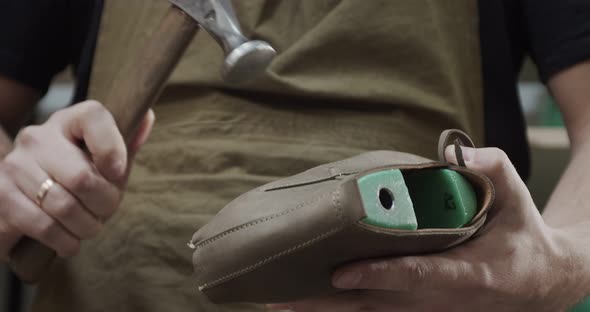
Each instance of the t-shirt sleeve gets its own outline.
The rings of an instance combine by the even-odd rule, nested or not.
[[[522,0],[525,28],[528,34],[530,54],[538,66],[541,77],[545,82],[553,75],[576,64],[590,59],[590,0]]]
[[[0,0],[0,75],[6,76],[45,93],[52,78],[66,67],[71,61],[71,56],[69,44],[72,30],[70,26],[71,18],[67,16],[70,11],[66,0]]]

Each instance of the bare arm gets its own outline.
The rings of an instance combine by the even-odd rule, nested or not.
[[[34,106],[38,101],[40,97],[39,92],[10,79],[0,76],[0,126],[0,155],[6,155],[10,149],[12,139],[21,127],[23,127],[27,120],[31,115]]]
[[[569,137],[571,142],[572,156],[569,164],[545,209],[544,218],[548,224],[557,227],[568,227],[576,224],[590,222],[590,100],[590,61],[573,67],[558,74],[550,80],[549,85],[552,92],[560,106],[566,124]]]

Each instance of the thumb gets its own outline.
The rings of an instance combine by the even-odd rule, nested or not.
[[[489,178],[495,187],[496,194],[494,206],[501,210],[504,207],[511,207],[515,206],[520,207],[525,210],[526,207],[534,206],[531,196],[528,189],[505,152],[497,148],[484,148],[478,149],[466,147],[461,147],[466,166],[472,170],[483,174]],[[457,164],[457,158],[455,154],[453,146],[449,146],[445,151],[448,160],[453,163]]]
[[[127,161],[127,165],[125,173],[122,178],[117,184],[124,187],[127,183],[133,165],[133,161],[137,153],[147,140],[152,129],[155,121],[155,116],[154,112],[150,109],[146,114],[144,118],[138,128],[133,138],[128,145]]]
[[[155,120],[155,114],[151,108],[146,114],[144,118],[138,128],[133,139],[130,142],[128,147],[129,153],[129,160],[133,160],[135,155],[146,142],[150,134],[154,124]]]

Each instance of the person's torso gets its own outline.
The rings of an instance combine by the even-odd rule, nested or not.
[[[298,105],[330,107],[349,107],[367,110],[385,106],[416,118],[415,127],[431,124],[460,128],[470,133],[481,143],[483,138],[480,54],[477,3],[471,0],[435,1],[423,0],[413,1],[304,0],[300,1],[253,0],[234,2],[240,23],[247,37],[266,40],[274,46],[279,53],[263,78],[238,87],[221,82],[220,71],[224,55],[213,39],[204,31],[199,32],[168,82],[168,89],[183,85],[183,97],[194,97],[195,101],[208,89],[248,98],[252,97],[278,105],[282,102]],[[165,1],[106,1],[90,86],[90,97],[102,100],[110,89],[113,79],[124,65],[139,54],[145,41],[159,23],[168,5]],[[189,111],[199,109],[195,104]]]

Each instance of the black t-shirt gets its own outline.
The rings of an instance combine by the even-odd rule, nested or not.
[[[0,74],[10,77],[45,93],[53,77],[71,64],[74,68],[77,85],[75,100],[80,100],[85,98],[95,46],[96,38],[102,10],[103,0],[0,0]]]
[[[541,79],[545,83],[556,73],[573,65],[590,59],[590,0],[479,0],[481,44],[484,85],[484,113],[486,145],[502,148],[508,154],[522,177],[528,177],[530,164],[528,143],[526,139],[525,125],[518,97],[517,84],[519,74],[525,57],[530,56],[537,65]]]
[[[530,55],[538,66],[541,78],[546,82],[554,73],[590,58],[590,0],[479,0],[480,24],[484,86],[486,145],[499,147],[506,151],[523,177],[529,176],[529,155],[524,123],[517,92],[517,80],[525,56]],[[0,73],[45,92],[53,76],[69,65],[74,67],[77,85],[74,101],[84,100],[86,95],[102,7],[104,0],[1,0],[0,5]]]

